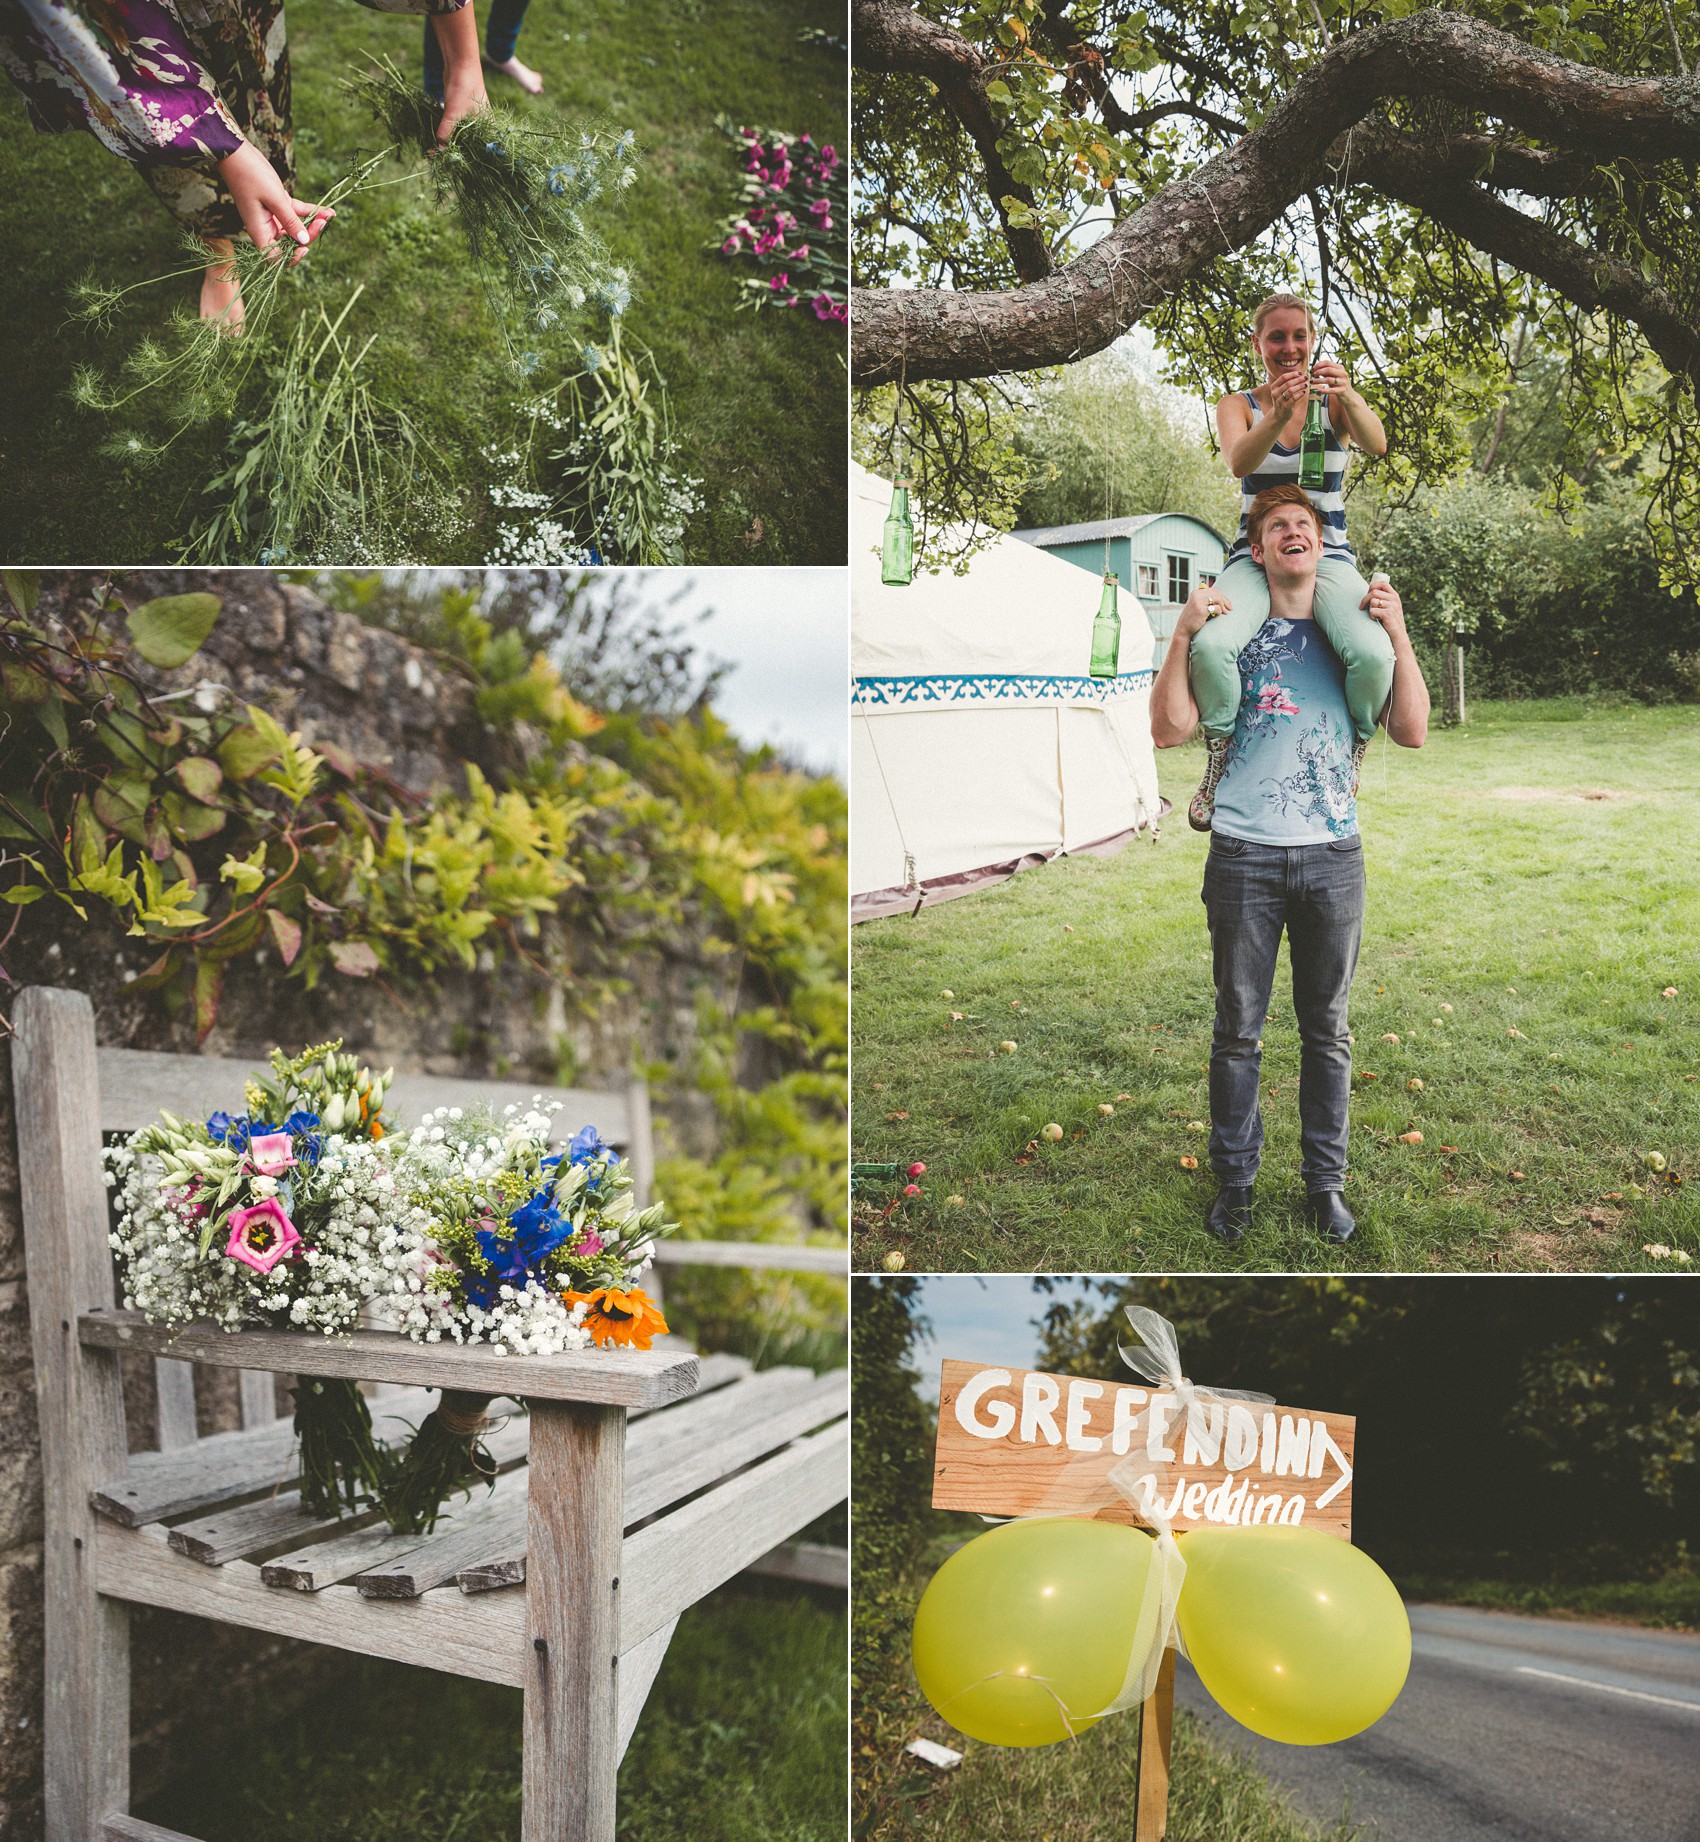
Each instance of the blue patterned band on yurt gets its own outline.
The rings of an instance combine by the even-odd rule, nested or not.
[[[1152,669],[1118,675],[1114,680],[1047,674],[932,674],[855,677],[852,708],[863,711],[923,706],[936,707],[999,703],[1064,702],[1074,704],[1105,704],[1150,686],[1156,674]]]

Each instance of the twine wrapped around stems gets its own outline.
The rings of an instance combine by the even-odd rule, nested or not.
[[[481,1437],[493,1424],[485,1413],[493,1395],[444,1389],[438,1407],[422,1421],[410,1442],[388,1464],[379,1505],[395,1533],[428,1533],[441,1517],[447,1499],[458,1492],[468,1493],[480,1482],[492,1487],[498,1468]]]

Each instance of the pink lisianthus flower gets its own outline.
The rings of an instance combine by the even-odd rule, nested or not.
[[[287,1132],[257,1136],[250,1140],[249,1155],[254,1170],[263,1175],[275,1176],[298,1163],[292,1153],[292,1140]]]
[[[730,255],[737,253],[741,247],[741,237],[735,233],[726,238],[721,245],[721,253]]]
[[[605,1244],[601,1236],[587,1231],[574,1246],[574,1253],[587,1257],[594,1257],[602,1251]]]
[[[811,251],[806,243],[795,247],[791,253],[794,259],[801,261],[806,261]]]
[[[276,1198],[267,1198],[252,1207],[230,1212],[231,1233],[225,1249],[225,1255],[242,1261],[263,1274],[269,1274],[278,1262],[294,1249],[303,1245],[302,1239]]]
[[[789,285],[788,272],[780,272],[770,279],[770,289],[776,293]]]

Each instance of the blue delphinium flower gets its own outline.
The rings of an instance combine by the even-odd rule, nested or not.
[[[236,1122],[228,1113],[221,1110],[210,1115],[206,1122],[206,1129],[211,1139],[218,1143],[225,1143],[232,1128]]]
[[[568,1146],[568,1157],[571,1164],[584,1164],[607,1153],[611,1149],[595,1127],[587,1125],[574,1135]]]
[[[278,1129],[290,1133],[295,1140],[298,1160],[306,1168],[316,1168],[323,1151],[323,1135],[315,1130],[322,1123],[319,1114],[303,1109],[299,1109],[289,1115]]]

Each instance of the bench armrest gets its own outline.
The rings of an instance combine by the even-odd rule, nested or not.
[[[699,1381],[697,1356],[668,1349],[591,1349],[555,1355],[498,1355],[486,1344],[420,1343],[393,1332],[364,1330],[342,1335],[248,1327],[232,1334],[205,1320],[177,1328],[149,1323],[138,1311],[90,1310],[78,1315],[78,1339],[88,1346],[203,1362],[215,1366],[387,1382],[634,1409],[652,1408],[695,1393]]]

